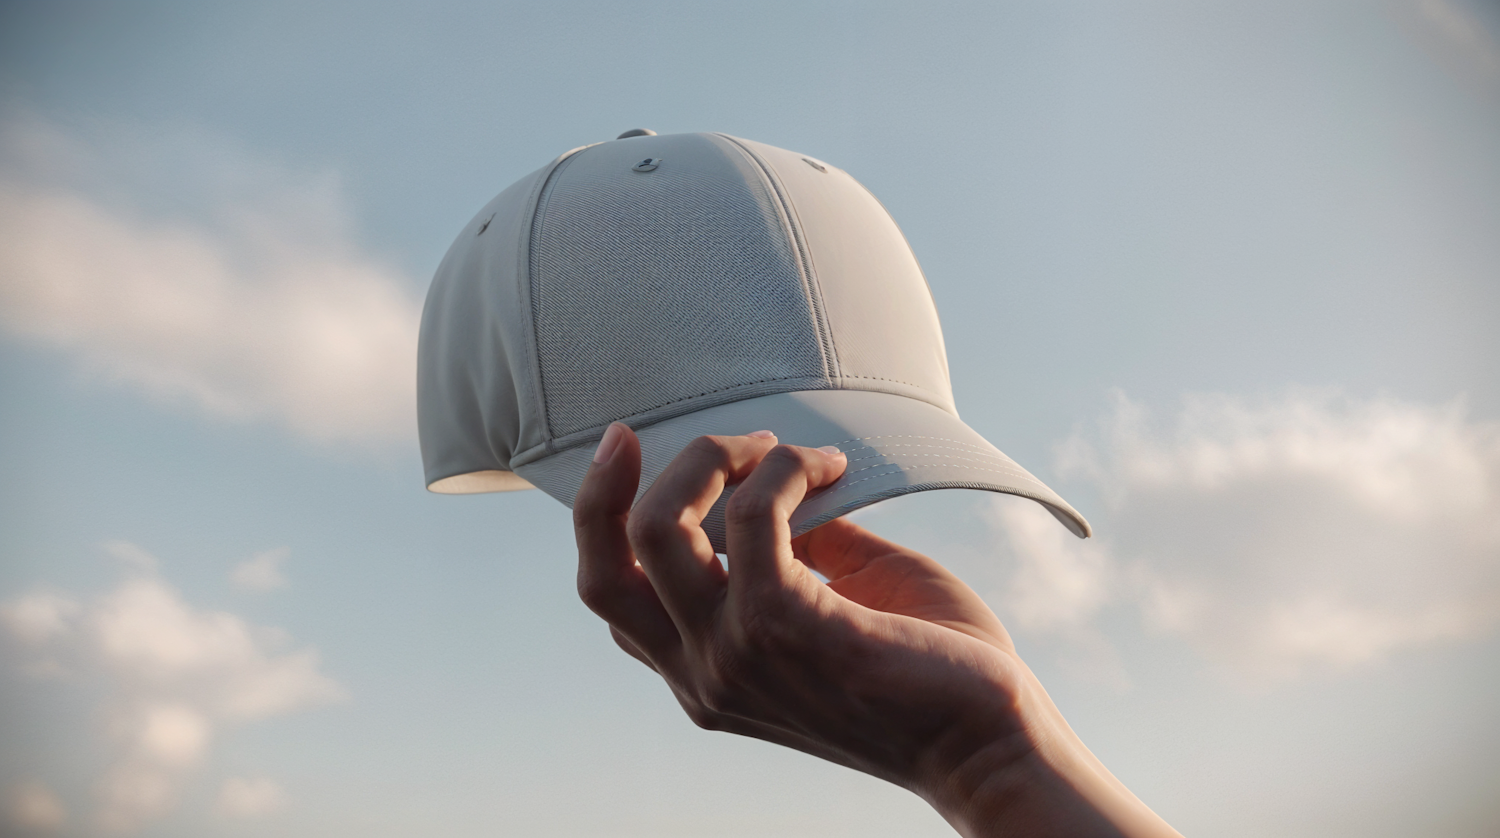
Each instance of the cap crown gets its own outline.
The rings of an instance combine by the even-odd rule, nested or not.
[[[622,139],[574,150],[505,190],[459,235],[436,274],[424,313],[419,354],[419,417],[428,484],[476,472],[505,471],[596,438],[611,421],[626,420],[638,427],[722,403],[787,391],[829,389],[873,390],[916,398],[955,414],[938,317],[920,269],[899,229],[876,199],[846,172],[800,154],[720,134],[683,134]]]

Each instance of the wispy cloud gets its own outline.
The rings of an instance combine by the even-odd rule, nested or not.
[[[1491,82],[1500,80],[1500,46],[1484,20],[1461,0],[1415,0],[1415,8],[1420,18],[1437,37],[1443,57],[1453,57],[1464,63],[1474,75]]]
[[[68,131],[34,116],[8,113],[0,132],[0,325],[11,337],[68,352],[90,371],[163,400],[190,403],[210,415],[239,421],[270,420],[315,440],[377,444],[410,439],[414,425],[415,346],[420,304],[408,280],[357,246],[336,177],[301,173],[255,159],[220,139],[189,130],[104,126]]]
[[[260,553],[237,565],[231,573],[231,581],[240,589],[255,592],[264,592],[287,586],[288,582],[281,568],[290,553],[286,547]]]
[[[59,830],[68,821],[67,812],[62,802],[49,786],[39,781],[32,780],[13,785],[5,795],[5,817],[11,826],[26,833],[39,834],[50,834]]]
[[[151,569],[127,563],[128,575],[116,589],[94,600],[84,600],[53,592],[38,592],[0,606],[0,620],[20,650],[22,671],[106,682],[105,735],[114,760],[98,784],[97,824],[108,830],[129,832],[174,809],[182,784],[201,763],[219,728],[285,714],[345,698],[345,689],[321,672],[317,655],[312,649],[296,649],[283,631],[253,626],[234,614],[196,609]],[[235,800],[269,800],[272,796],[262,781]]]
[[[1185,638],[1227,670],[1252,679],[1281,678],[1309,667],[1348,666],[1371,662],[1400,649],[1482,635],[1500,622],[1500,424],[1470,420],[1461,400],[1436,407],[1389,398],[1357,399],[1324,392],[1296,391],[1279,398],[1256,400],[1223,395],[1191,396],[1168,422],[1121,395],[1095,433],[1078,433],[1061,448],[1061,471],[1092,484],[1106,501],[1097,544],[1084,547],[1049,535],[1045,520],[1023,505],[998,505],[997,521],[1015,564],[1005,615],[1024,629],[1084,636],[1106,606],[1124,605],[1137,611],[1151,631]]]
[[[277,783],[269,778],[244,778],[234,777],[225,781],[220,790],[216,805],[218,812],[223,816],[240,819],[250,819],[264,817],[283,810],[288,804],[287,792]]]

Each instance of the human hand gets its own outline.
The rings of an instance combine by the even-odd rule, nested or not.
[[[578,585],[585,604],[607,621],[619,646],[661,675],[695,724],[782,744],[891,781],[920,794],[964,835],[1176,835],[1105,770],[1074,735],[1019,656],[998,618],[971,589],[933,560],[878,537],[841,518],[791,539],[788,517],[806,495],[836,480],[846,465],[843,453],[779,445],[769,432],[736,437],[702,437],[688,445],[633,507],[640,471],[640,442],[625,425],[609,428],[574,504],[580,557]],[[725,487],[737,484],[725,514],[729,569],[724,570],[700,524]]]

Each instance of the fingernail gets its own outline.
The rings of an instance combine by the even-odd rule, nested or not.
[[[842,450],[836,446],[832,445],[828,445],[816,449],[831,456],[837,456],[843,454]]]
[[[775,434],[769,430],[759,430],[746,434],[746,436],[756,438],[774,438]]]
[[[611,424],[605,432],[597,448],[593,458],[594,463],[604,463],[610,460],[618,446],[623,433],[624,425],[617,422]]]

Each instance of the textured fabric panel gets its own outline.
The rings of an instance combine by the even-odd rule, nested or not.
[[[663,407],[750,384],[824,376],[823,356],[793,246],[779,219],[777,206],[751,162],[725,141],[701,135],[672,135],[606,143],[576,154],[554,174],[540,201],[530,244],[532,308],[550,436],[555,438]],[[661,161],[653,172],[636,172],[631,166],[648,156]]]

